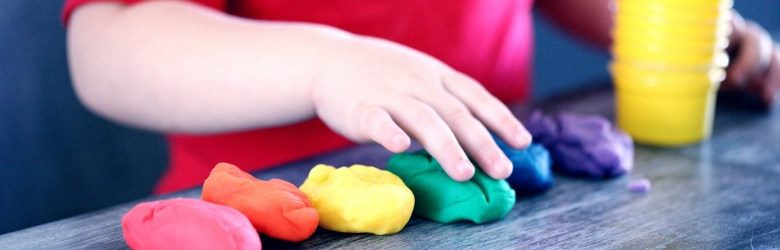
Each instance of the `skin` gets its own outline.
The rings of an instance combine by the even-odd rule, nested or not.
[[[756,23],[748,20],[744,20],[741,16],[735,13],[732,20],[733,32],[730,39],[732,45],[729,49],[732,55],[732,62],[727,71],[727,78],[724,82],[723,87],[724,91],[746,91],[753,94],[755,97],[760,99],[765,109],[772,106],[775,99],[776,94],[780,88],[780,45],[773,42],[770,35],[766,30]]]
[[[251,20],[232,16],[183,1],[149,1],[129,6],[108,2],[95,2],[79,8],[73,13],[68,26],[68,53],[75,91],[84,105],[98,114],[120,123],[162,132],[214,133],[286,125],[318,116],[333,130],[356,142],[376,142],[394,153],[408,149],[412,138],[418,140],[440,163],[449,176],[460,181],[473,177],[474,167],[467,159],[466,153],[472,155],[489,176],[502,180],[511,174],[511,163],[492,140],[487,129],[493,130],[512,147],[524,148],[531,142],[531,136],[505,105],[492,96],[476,81],[429,56],[405,46],[380,39],[362,36],[318,24]],[[609,43],[609,10],[606,0],[539,0],[539,8],[559,24],[599,46],[606,47]],[[735,73],[735,79],[751,79],[761,71],[772,78],[763,82],[777,84],[779,67],[776,53],[768,66],[756,68],[751,59],[736,60],[737,64],[750,63]],[[743,51],[752,51],[756,43],[746,38],[756,34],[756,30],[746,28],[737,39]]]
[[[84,104],[95,112],[115,121],[162,132],[212,133],[289,124],[318,116],[333,130],[357,142],[375,141],[391,151],[400,152],[408,148],[412,136],[434,155],[453,179],[466,181],[474,174],[474,167],[465,155],[468,151],[492,178],[507,178],[511,172],[511,163],[493,141],[487,129],[492,129],[515,147],[521,148],[530,144],[531,136],[507,108],[475,81],[429,56],[404,46],[379,39],[361,36],[317,24],[257,21],[231,16],[182,1],[149,1],[130,6],[107,2],[92,3],[75,11],[68,27],[68,53],[76,92]]]

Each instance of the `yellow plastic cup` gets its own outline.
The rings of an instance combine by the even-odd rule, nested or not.
[[[622,34],[616,34],[614,38],[617,45],[623,46],[624,45],[652,50],[686,51],[703,52],[711,52],[714,50],[722,50],[728,47],[729,42],[727,37],[722,37],[715,39],[694,39],[682,40],[666,38],[662,38],[647,36],[637,36]]]
[[[612,49],[614,59],[610,68],[616,88],[616,103],[618,125],[630,134],[636,142],[661,146],[680,146],[698,142],[707,139],[711,133],[715,96],[720,83],[726,77],[724,68],[728,63],[728,57],[724,51],[728,44],[728,37],[731,27],[729,23],[733,0],[618,0],[613,32],[614,42]]]
[[[614,77],[645,85],[662,86],[669,86],[686,85],[685,89],[674,88],[666,94],[681,95],[688,95],[698,93],[703,90],[710,89],[712,84],[718,83],[724,80],[726,75],[725,69],[718,67],[710,67],[698,70],[690,69],[683,69],[676,67],[669,67],[663,68],[659,67],[653,68],[635,64],[630,62],[616,61],[610,64],[609,70]],[[692,86],[691,82],[697,84]]]
[[[724,7],[729,7],[733,6],[734,0],[620,0],[617,4],[632,3],[649,5],[653,4],[662,6],[679,7],[709,7],[713,6]]]
[[[672,30],[652,29],[644,27],[631,27],[627,25],[617,24],[612,31],[615,40],[618,41],[621,39],[644,40],[648,40],[675,43],[689,43],[693,44],[708,43],[717,43],[722,41],[722,39],[727,39],[730,29],[724,29],[712,32],[686,32],[681,30],[677,31]]]
[[[632,58],[621,57],[617,55],[613,55],[613,63],[620,64],[628,64],[645,69],[663,72],[670,71],[680,71],[684,72],[691,71],[705,71],[714,68],[723,68],[727,67],[729,63],[729,59],[727,55],[722,53],[715,57],[713,63],[707,63],[697,64],[674,62],[659,60],[655,61],[643,60]]]
[[[674,39],[683,41],[689,39],[702,39],[715,40],[718,38],[728,36],[732,29],[727,20],[708,24],[690,24],[684,25],[674,21],[654,20],[650,18],[643,19],[638,17],[619,17],[615,19],[613,32],[617,35],[646,36],[651,36],[659,38]]]
[[[631,9],[621,9],[619,13],[615,18],[618,19],[631,18],[651,22],[667,22],[674,23],[678,25],[712,25],[730,20],[731,16],[730,14],[725,14],[709,16],[694,16],[676,15],[669,13],[654,12]]]
[[[617,20],[629,18],[641,20],[644,22],[653,23],[672,23],[676,25],[714,25],[726,22],[732,18],[730,14],[717,15],[712,17],[692,16],[682,16],[667,14],[648,12],[641,12],[638,10],[625,9],[627,10],[621,10],[620,14],[616,18]]]
[[[616,88],[616,105],[618,125],[628,133],[639,143],[661,146],[681,146],[699,142],[708,138],[711,133],[713,115],[717,89],[720,81],[713,81],[708,74],[694,73],[682,71],[674,73],[640,69],[631,65],[613,64],[611,68]]]
[[[696,40],[682,41],[667,39],[662,39],[651,37],[646,38],[626,36],[616,36],[614,38],[614,42],[613,47],[633,48],[656,51],[658,50],[671,52],[672,53],[686,53],[690,52],[695,53],[708,53],[712,54],[724,51],[729,45],[727,38],[708,41],[709,40]]]
[[[633,1],[621,1],[617,6],[619,16],[638,16],[649,17],[656,16],[667,17],[680,20],[709,22],[724,18],[730,17],[730,6],[709,6],[705,5],[701,6],[677,6],[665,5],[654,3],[645,3]]]
[[[714,44],[709,45],[681,43],[667,43],[652,41],[620,41],[622,42],[614,46],[615,50],[629,49],[636,50],[642,50],[660,53],[667,53],[684,54],[688,53],[695,54],[706,54],[711,57],[726,47]]]
[[[657,22],[673,22],[681,25],[696,24],[713,24],[731,19],[731,13],[726,11],[706,14],[686,14],[687,11],[655,11],[638,7],[622,6],[618,13],[617,18],[634,18]]]
[[[616,3],[616,7],[620,10],[627,8],[637,8],[643,10],[662,12],[678,13],[682,13],[689,9],[694,8],[699,11],[695,13],[687,13],[690,15],[704,16],[722,13],[727,10],[733,7],[733,2],[729,1],[718,4],[707,3],[709,4],[681,4],[677,3],[671,4],[660,1],[653,1],[655,0],[647,1],[621,0]]]
[[[612,49],[613,56],[617,60],[635,63],[656,64],[675,66],[686,68],[706,68],[716,64],[717,61],[728,60],[728,56],[723,52],[716,53],[712,50],[708,52],[687,52],[683,53],[673,51],[647,50],[620,44],[616,44]]]

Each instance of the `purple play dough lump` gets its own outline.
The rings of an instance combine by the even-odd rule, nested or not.
[[[598,116],[581,115],[572,113],[563,113],[553,116],[546,115],[540,111],[535,111],[525,124],[528,129],[534,137],[534,141],[542,144],[550,151],[553,161],[553,171],[568,175],[607,178],[618,176],[630,171],[633,165],[633,157],[634,151],[632,139],[624,132],[615,127],[605,118]]]
[[[647,179],[642,178],[644,179],[633,180],[628,183],[627,187],[631,192],[636,193],[645,193],[650,191],[651,187],[651,182]]]

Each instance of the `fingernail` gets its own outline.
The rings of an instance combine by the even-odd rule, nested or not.
[[[507,177],[511,174],[513,166],[512,162],[507,159],[502,157],[501,159],[497,159],[494,163],[493,166],[495,170],[497,176],[495,177],[503,178]]]
[[[473,166],[467,159],[460,159],[456,165],[456,172],[457,172],[459,176],[463,177],[468,176],[474,167]]]
[[[516,139],[516,143],[517,147],[521,147],[524,146],[528,144],[532,141],[532,135],[526,130],[522,130],[518,133],[517,134]]]
[[[525,130],[522,135],[524,140],[529,142],[532,141],[533,137],[530,133],[529,131]]]
[[[392,137],[392,143],[397,146],[403,146],[405,143],[405,136],[404,136],[400,134],[397,134]]]

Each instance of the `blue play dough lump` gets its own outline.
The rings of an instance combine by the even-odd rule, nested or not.
[[[549,190],[554,184],[554,182],[551,170],[551,160],[549,152],[540,144],[533,143],[525,149],[521,150],[515,149],[508,145],[500,139],[494,136],[495,141],[499,147],[510,160],[513,164],[513,172],[506,180],[518,195],[531,195],[540,193]]]

